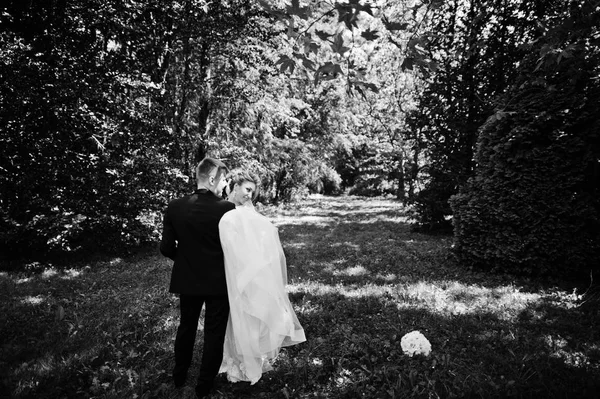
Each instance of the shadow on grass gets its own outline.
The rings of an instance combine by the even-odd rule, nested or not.
[[[487,311],[463,315],[441,316],[410,303],[406,306],[399,294],[351,296],[338,293],[318,294],[300,290],[290,295],[308,339],[306,343],[283,349],[273,371],[266,373],[256,385],[227,383],[222,376],[212,398],[356,398],[441,397],[530,398],[547,397],[580,398],[593,397],[599,388],[597,364],[575,362],[575,357],[563,356],[562,352],[574,354],[589,344],[582,329],[575,324],[573,313],[543,304],[536,304],[526,308],[515,321],[502,320]],[[62,353],[57,347],[49,358],[47,350],[40,346],[18,358],[3,358],[16,368],[4,368],[4,396],[19,398],[124,398],[136,393],[139,397],[158,398],[183,397],[182,391],[171,388],[168,371],[172,364],[170,331],[164,334],[145,327],[164,324],[165,312],[150,312],[153,317],[117,321],[119,328],[107,328],[109,336],[93,330],[76,345],[67,345]],[[401,337],[412,330],[420,330],[432,343],[432,354],[428,357],[418,356],[411,358],[403,354],[400,343]],[[14,388],[24,364],[40,363],[44,357],[51,360],[36,370],[38,377],[36,383],[22,388],[16,396]],[[192,387],[197,372],[199,352],[187,382]],[[538,317],[541,311],[546,312],[545,317]],[[21,325],[22,332],[27,331],[26,325]],[[61,340],[57,336],[47,342]],[[202,341],[200,331],[197,346]],[[41,333],[34,330],[33,337]]]
[[[165,262],[145,257],[137,262],[118,259],[89,268],[63,270],[51,269],[37,274],[13,276],[4,273],[0,274],[1,290],[0,334],[3,338],[0,350],[0,397],[29,398],[66,398],[121,397],[119,392],[135,392],[140,398],[149,374],[154,381],[168,382],[166,370],[169,366],[172,349],[174,302],[166,292],[164,279],[168,272]]]
[[[409,398],[449,397],[579,398],[592,397],[600,389],[598,315],[582,313],[562,291],[543,291],[544,283],[460,269],[449,254],[451,238],[414,233],[402,205],[392,201],[352,199],[316,199],[301,210],[284,210],[272,218],[279,227],[288,262],[291,300],[309,339],[306,343],[283,349],[273,371],[266,374],[256,385],[222,382],[212,398]],[[0,274],[0,334],[3,338],[0,350],[0,396],[23,398],[134,398],[169,398],[190,397],[200,354],[196,354],[186,390],[174,390],[168,377],[172,364],[172,345],[178,316],[176,300],[166,292],[171,265],[156,254],[135,259],[116,259],[51,274],[16,275]],[[432,342],[431,356],[409,358],[401,352],[400,337],[413,330],[420,330]],[[198,349],[203,334],[198,334]]]
[[[308,338],[308,342],[283,350],[274,370],[268,373],[255,385],[222,382],[214,398],[251,398],[258,397],[281,398],[298,398],[307,397],[330,398],[470,397],[485,398],[592,398],[600,387],[598,369],[590,364],[572,364],[557,356],[556,348],[547,344],[547,335],[565,331],[562,327],[544,332],[544,321],[522,320],[506,322],[488,311],[450,317],[437,315],[427,310],[411,308],[399,310],[397,296],[372,296],[354,297],[338,294],[317,294],[301,291],[290,295]],[[427,357],[421,356],[409,357],[403,354],[400,342],[403,335],[414,330],[420,330],[431,341],[432,353]],[[564,313],[564,321],[573,319],[572,315]],[[576,334],[577,327],[572,325],[569,331]]]
[[[367,284],[384,285],[396,283],[415,283],[421,281],[439,282],[448,280],[494,288],[510,285],[515,286],[521,291],[534,293],[541,290],[585,291],[590,281],[534,278],[462,268],[457,262],[452,252],[453,237],[449,235],[432,235],[414,231],[410,212],[398,201],[352,197],[346,202],[338,198],[323,197],[311,201],[312,207],[304,206],[297,209],[270,216],[279,227],[281,240],[288,260],[288,267],[296,269],[296,277],[304,281],[318,276],[323,282],[331,284]]]

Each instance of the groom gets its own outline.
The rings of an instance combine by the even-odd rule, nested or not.
[[[221,218],[225,213],[235,208],[234,204],[219,198],[226,184],[227,167],[221,161],[211,158],[204,158],[196,168],[197,189],[192,195],[170,201],[164,216],[160,252],[174,261],[169,291],[180,296],[180,320],[175,341],[175,366],[173,372],[174,383],[178,388],[184,385],[191,362],[200,312],[205,303],[204,342],[200,371],[196,388],[197,395],[201,398],[207,395],[212,387],[222,361],[224,340],[229,313],[229,307],[224,266],[224,257],[219,236],[218,225]]]

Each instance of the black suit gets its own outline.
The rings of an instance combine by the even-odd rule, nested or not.
[[[181,316],[175,342],[175,366],[173,373],[176,384],[182,384],[191,364],[198,321],[202,307],[206,304],[203,353],[198,385],[210,388],[219,369],[223,354],[223,345],[229,312],[223,254],[219,236],[218,225],[221,218],[226,212],[235,208],[233,203],[220,199],[207,189],[199,189],[192,195],[177,199],[169,203],[163,222],[163,233],[160,245],[161,254],[174,260],[169,291],[180,295],[180,306]]]

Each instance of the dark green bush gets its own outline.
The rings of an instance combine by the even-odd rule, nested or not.
[[[266,173],[262,177],[260,201],[277,203],[286,202],[291,202],[308,194],[308,190],[307,185],[310,181],[311,173],[318,166],[317,162],[313,157],[307,145],[300,140],[292,139],[275,139],[271,147],[265,169]]]
[[[414,227],[418,230],[430,232],[450,232],[452,227],[449,217],[452,213],[448,200],[456,191],[456,182],[448,174],[435,170],[430,181],[425,188],[420,191],[411,199],[418,221]]]
[[[350,195],[364,196],[371,197],[391,194],[395,194],[397,190],[396,189],[392,182],[389,181],[384,174],[373,172],[371,173],[363,173],[357,178],[353,187],[349,191]]]
[[[576,19],[580,27],[579,36],[568,29],[556,29],[554,38],[547,38],[546,46],[557,48],[571,46],[574,52],[559,58],[560,52],[546,51],[547,57],[539,63],[537,53],[525,61],[523,75],[507,95],[507,105],[483,126],[477,144],[475,174],[451,201],[454,213],[455,249],[460,259],[467,264],[519,273],[561,275],[588,274],[600,268],[600,83],[598,79],[599,52],[583,44],[593,31],[593,15],[582,12]],[[565,26],[572,26],[573,21],[566,20]],[[562,40],[561,31],[571,43]]]
[[[343,181],[337,171],[323,162],[321,162],[314,172],[308,184],[309,191],[312,193],[317,193],[327,195],[339,195],[343,193],[341,185]]]
[[[335,152],[334,157],[335,168],[341,179],[341,187],[348,190],[349,195],[368,196],[378,196],[398,193],[398,168],[402,167],[398,159],[397,151],[392,149],[383,150],[376,145],[367,143],[363,143],[347,148],[342,146],[338,147]]]
[[[477,154],[478,167],[476,175],[460,193],[452,198],[456,244],[456,249],[462,260],[475,265],[530,274],[562,274],[580,271],[587,272],[600,264],[600,218],[597,186],[593,186],[594,173],[590,173],[599,153],[592,150],[588,141],[598,137],[598,128],[590,124],[586,127],[571,125],[558,115],[545,114],[548,124],[544,127],[517,117],[487,127],[481,134],[490,141]]]

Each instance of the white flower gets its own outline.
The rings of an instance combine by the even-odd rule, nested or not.
[[[425,336],[418,331],[413,331],[401,337],[401,346],[404,353],[411,357],[416,354],[422,354],[426,356],[430,355],[431,349],[431,345]]]

